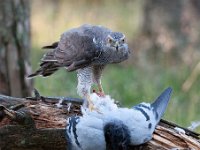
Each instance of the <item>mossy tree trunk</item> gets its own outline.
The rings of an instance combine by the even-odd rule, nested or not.
[[[68,123],[66,119],[71,116],[78,115],[78,116],[82,115],[81,113],[80,106],[84,100],[81,99],[65,97],[46,97],[42,96],[37,92],[35,92],[35,97],[19,98],[12,97],[0,95],[0,149],[5,150],[15,149],[20,150],[62,150],[66,150],[68,142],[65,137],[66,135],[66,130],[65,128]],[[161,150],[176,149],[200,149],[199,134],[177,125],[164,120],[161,120],[154,133],[152,140],[145,144],[138,146],[130,146],[130,150],[153,150],[157,149]],[[62,100],[62,107],[55,107],[55,103],[57,105],[61,98]],[[71,103],[69,108],[69,103]]]
[[[154,64],[158,62],[165,65],[171,66],[178,63],[183,63],[189,66],[193,66],[193,64],[199,61],[199,48],[200,44],[199,42],[200,38],[200,33],[198,32],[200,29],[200,0],[192,0],[186,1],[178,0],[174,1],[158,0],[149,0],[144,2],[143,13],[143,20],[141,30],[141,34],[134,43],[135,48],[136,52],[140,52],[139,58],[137,62],[138,64],[142,64],[148,66],[150,62]]]
[[[29,0],[1,0],[0,5],[0,93],[20,97],[29,95],[31,89],[31,85],[30,81],[26,80],[26,76],[30,70],[29,56],[30,48],[30,13]]]

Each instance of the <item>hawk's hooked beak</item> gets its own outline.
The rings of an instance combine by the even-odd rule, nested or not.
[[[117,44],[116,47],[117,52],[119,47]]]
[[[119,43],[117,42],[116,41],[115,47],[118,52],[119,47]]]

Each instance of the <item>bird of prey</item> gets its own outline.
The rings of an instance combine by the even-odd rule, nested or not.
[[[67,69],[68,72],[77,70],[77,76],[78,80],[77,91],[78,94],[85,99],[84,106],[89,106],[90,110],[93,110],[93,105],[90,99],[90,91],[92,84],[97,84],[98,90],[98,95],[105,95],[101,83],[101,77],[102,71],[107,64],[114,63],[118,63],[123,61],[127,59],[130,53],[128,46],[126,42],[125,35],[119,32],[114,32],[107,28],[102,26],[98,26],[86,24],[81,26],[67,31],[62,34],[59,42],[56,42],[49,46],[42,47],[45,49],[52,49],[46,53],[41,60],[40,67],[36,72],[28,76],[33,77],[38,75],[45,76],[43,77],[49,76],[59,69],[63,67]]]
[[[81,116],[75,116],[68,118],[68,123],[66,128],[66,132],[67,144],[69,150],[92,150],[96,149],[101,150],[127,150],[130,145],[139,145],[147,142],[152,139],[152,135],[154,131],[156,126],[160,120],[164,113],[169,102],[172,90],[171,88],[167,88],[152,104],[146,103],[142,103],[132,107],[131,109],[125,108],[118,108],[114,103],[110,103],[108,99],[95,102],[102,103],[107,103],[102,105],[101,109],[103,109],[103,114],[100,114],[94,111],[87,111]]]

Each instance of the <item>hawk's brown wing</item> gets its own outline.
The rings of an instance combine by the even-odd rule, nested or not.
[[[43,57],[41,61],[40,68],[34,73],[29,76],[29,77],[33,77],[38,75],[49,76],[61,67],[66,67],[68,71],[73,71],[77,69],[85,67],[89,65],[98,57],[100,52],[100,48],[93,42],[93,37],[86,35],[82,32],[78,32],[73,30],[71,31],[65,32],[61,37],[60,41],[57,44],[56,42],[50,46],[43,47],[46,48],[54,48],[54,49],[46,53]]]

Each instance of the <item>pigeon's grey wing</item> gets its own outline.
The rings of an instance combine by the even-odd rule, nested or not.
[[[163,115],[167,107],[170,100],[170,97],[172,92],[172,88],[168,87],[170,88],[165,89],[164,92],[162,92],[158,98],[151,104],[146,103],[142,103],[135,106],[133,106],[133,109],[140,111],[146,119],[147,121],[153,118],[151,116],[153,111],[153,116],[155,117],[156,125]]]
[[[55,59],[61,64],[66,67],[68,71],[72,71],[77,69],[85,67],[91,64],[99,55],[100,51],[100,47],[93,42],[93,37],[91,37],[88,35],[81,32],[67,32],[63,34],[61,38],[57,48],[55,49],[54,54]]]
[[[168,88],[163,91],[165,92],[162,92],[160,96],[151,104],[152,109],[153,108],[157,115],[156,119],[159,120],[160,120],[160,119],[163,115],[169,102],[172,91],[172,88],[168,87]]]

